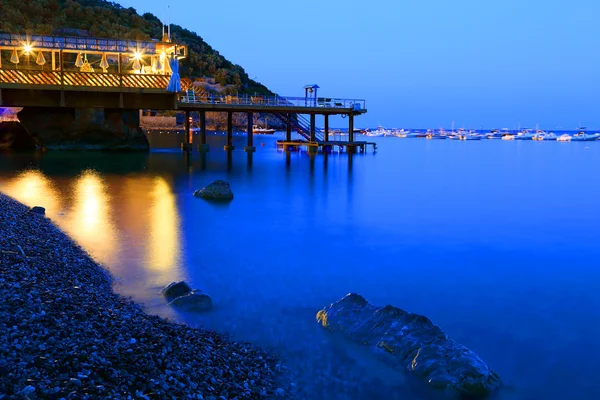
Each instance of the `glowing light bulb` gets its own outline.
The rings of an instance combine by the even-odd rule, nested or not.
[[[25,44],[24,47],[24,55],[30,55],[32,50],[32,46],[29,44]]]

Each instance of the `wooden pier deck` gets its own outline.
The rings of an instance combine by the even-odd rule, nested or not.
[[[269,113],[281,120],[286,126],[286,134],[283,146],[306,146],[309,151],[327,150],[335,146],[348,152],[365,151],[368,146],[376,147],[375,143],[354,140],[354,118],[367,112],[365,100],[317,96],[318,85],[304,86],[305,96],[297,97],[275,95],[269,96],[244,94],[220,95],[206,93],[189,78],[179,78],[172,72],[178,70],[178,61],[187,57],[187,46],[174,43],[169,40],[144,42],[84,37],[62,37],[35,35],[0,34],[0,106],[9,107],[92,108],[142,110],[178,110],[185,113],[186,142],[181,148],[191,151],[190,113],[197,112],[200,116],[200,151],[207,151],[206,136],[206,112],[227,113],[227,141],[224,150],[232,150],[233,113],[247,113],[248,132],[253,132],[253,113]],[[348,119],[348,138],[343,141],[330,140],[329,119],[333,115],[342,115]],[[249,134],[245,151],[254,151],[253,134]],[[324,129],[316,128],[316,115],[324,118]],[[293,130],[303,138],[299,141],[292,141]]]
[[[331,152],[337,147],[340,152],[346,151],[349,155],[358,152],[365,153],[370,145],[374,153],[377,151],[377,145],[375,142],[359,141],[331,141],[311,142],[296,140],[292,141],[280,140],[277,144],[278,149],[289,151],[297,150],[302,147],[306,147],[307,151],[311,153],[318,153],[320,149],[321,153]]]

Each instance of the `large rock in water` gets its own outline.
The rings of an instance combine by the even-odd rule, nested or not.
[[[184,281],[174,282],[166,286],[162,291],[163,296],[167,299],[168,305],[176,307],[185,311],[210,311],[213,307],[212,299],[208,294],[198,290],[192,290],[190,286]]]
[[[163,296],[170,302],[176,298],[187,294],[191,292],[192,288],[184,281],[178,282],[173,282],[165,287],[162,291]]]
[[[317,313],[317,321],[329,331],[338,332],[351,341],[373,347],[373,349],[383,353],[385,358],[393,364],[398,364],[404,369],[432,387],[461,398],[485,398],[499,388],[501,384],[499,376],[493,371],[472,351],[452,340],[437,326],[432,323],[427,317],[411,313],[392,306],[376,307],[357,294],[350,294]]]
[[[70,150],[124,150],[147,151],[150,145],[140,126],[139,110],[91,108],[62,108],[40,107],[24,107],[17,115],[19,119],[29,134],[39,142],[41,146],[47,149]]]
[[[199,197],[210,200],[224,201],[228,201],[233,199],[234,197],[228,182],[222,180],[218,180],[213,182],[206,187],[200,190],[194,191],[194,196]]]
[[[36,150],[36,142],[29,134],[21,123],[17,121],[4,121],[0,123],[0,148],[10,148],[16,150]]]
[[[168,303],[170,305],[179,308],[186,311],[208,311],[212,309],[213,305],[212,298],[207,294],[199,290],[192,290],[192,291],[182,296],[177,297]]]

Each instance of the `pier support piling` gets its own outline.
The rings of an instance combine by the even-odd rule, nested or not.
[[[292,114],[287,114],[287,120],[288,122],[286,124],[286,142],[291,142],[292,139],[291,138],[292,127],[291,122]]]
[[[329,115],[325,114],[324,117],[324,140],[325,142],[329,141]]]
[[[253,113],[248,111],[247,116],[247,145],[244,149],[245,152],[251,153],[255,151],[256,150],[253,144]]]
[[[311,142],[315,142],[316,140],[316,115],[314,114],[310,114],[310,140]]]
[[[349,114],[348,116],[349,130],[348,132],[349,142],[352,143],[354,142],[354,116],[353,114]]]
[[[192,150],[192,135],[190,127],[190,113],[189,111],[185,111],[185,122],[184,143],[181,144],[181,149],[184,151],[188,152]]]
[[[198,150],[201,152],[207,152],[209,151],[209,147],[207,143],[206,134],[206,112],[204,111],[199,111],[200,136],[200,143],[198,146]]]
[[[231,112],[227,112],[227,131],[226,144],[223,148],[228,151],[234,150],[234,147],[232,142],[233,128],[232,115],[234,114]]]

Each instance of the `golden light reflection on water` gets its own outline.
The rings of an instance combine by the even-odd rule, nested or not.
[[[88,170],[75,179],[74,186],[74,202],[69,217],[70,222],[67,230],[71,235],[77,241],[101,263],[112,264],[119,251],[119,245],[116,235],[116,229],[111,214],[110,197],[107,193],[106,184],[98,173]]]
[[[39,171],[33,170],[29,170],[21,173],[11,181],[4,190],[10,196],[22,203],[30,207],[37,206],[43,206],[46,210],[47,214],[54,214],[61,210],[60,196],[51,180],[47,178],[44,174]]]
[[[88,170],[73,178],[58,178],[51,180],[40,171],[30,170],[21,173],[12,179],[0,184],[2,191],[29,206],[39,205],[46,208],[46,214],[99,262],[105,265],[118,277],[122,278],[127,288],[161,285],[183,279],[180,219],[176,199],[168,180],[162,177],[101,175],[94,171]]]
[[[181,279],[181,270],[180,266],[181,246],[179,218],[175,197],[171,190],[170,186],[164,178],[160,177],[155,177],[153,183],[153,189],[150,194],[151,197],[150,202],[151,205],[149,219],[150,222],[147,258],[147,265],[154,273],[158,272],[160,276],[158,278],[164,282],[168,282]]]

